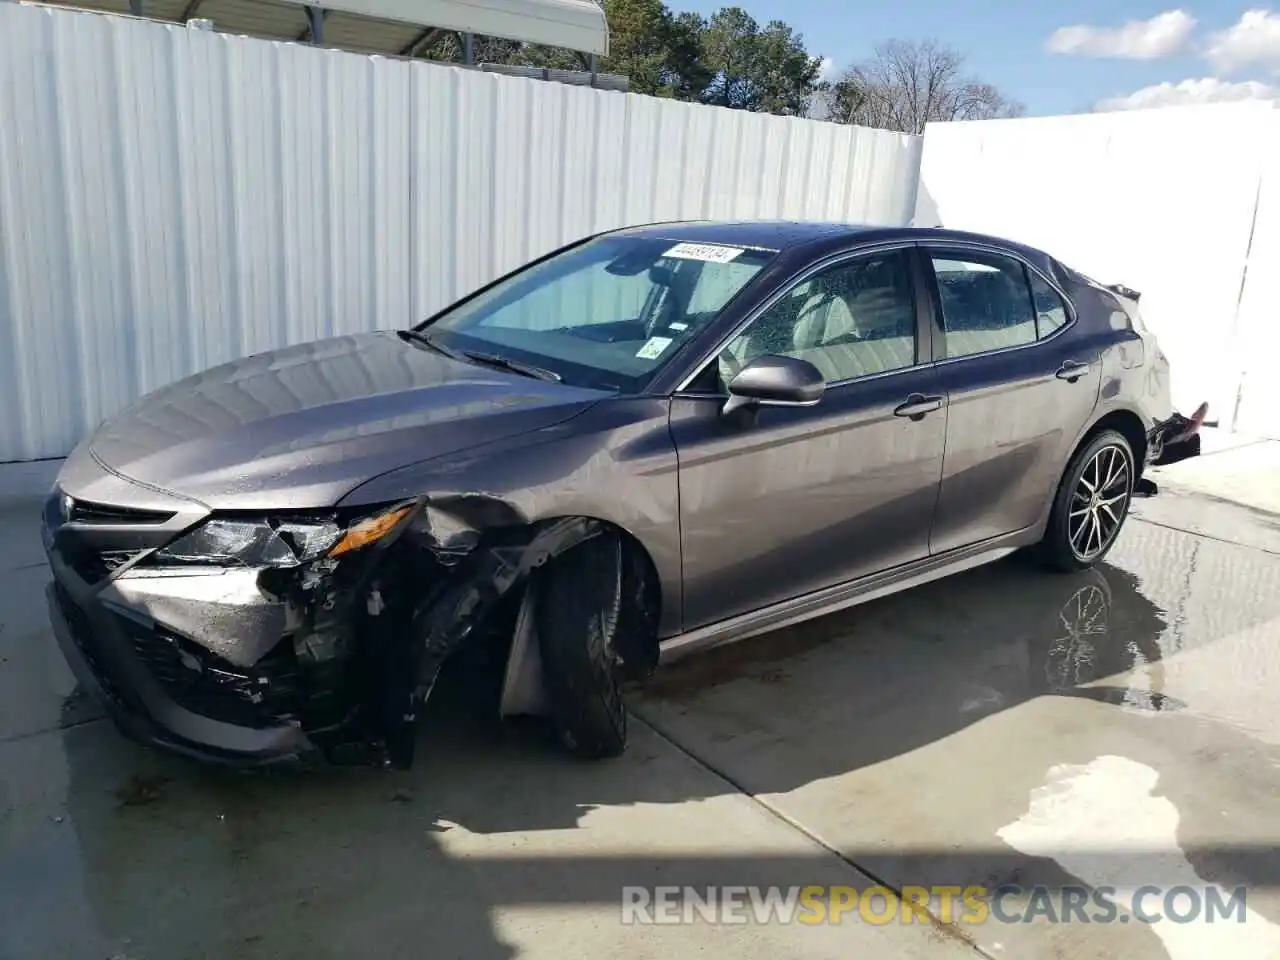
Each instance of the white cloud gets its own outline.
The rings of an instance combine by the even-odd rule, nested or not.
[[[1254,100],[1280,100],[1280,89],[1257,81],[1231,82],[1212,77],[1196,79],[1189,79],[1175,84],[1167,82],[1142,88],[1126,96],[1105,99],[1096,104],[1094,109],[1100,111],[1111,111]]]
[[[836,79],[838,71],[834,60],[830,56],[821,58],[819,77],[823,80],[831,81]]]
[[[1204,51],[1205,58],[1218,70],[1226,72],[1257,65],[1268,67],[1280,74],[1280,15],[1263,9],[1253,9],[1245,12],[1234,25],[1224,30],[1213,33],[1209,38]]]
[[[1147,20],[1135,20],[1118,27],[1101,27],[1085,25],[1076,25],[1060,28],[1051,35],[1046,43],[1046,49],[1052,53],[1092,57],[1147,60],[1167,57],[1183,49],[1196,25],[1196,19],[1180,8],[1161,13]]]

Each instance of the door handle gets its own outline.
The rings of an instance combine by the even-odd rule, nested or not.
[[[940,409],[943,404],[943,396],[928,396],[917,393],[909,395],[906,401],[894,409],[893,414],[898,417],[907,417],[914,421],[921,421],[926,414]]]
[[[1074,383],[1090,372],[1090,364],[1084,362],[1065,360],[1054,375],[1059,379]]]

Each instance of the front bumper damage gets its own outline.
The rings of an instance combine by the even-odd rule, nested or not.
[[[479,633],[497,629],[511,636],[531,572],[559,553],[601,533],[602,525],[582,518],[530,524],[491,500],[461,497],[442,502],[417,501],[392,534],[361,550],[292,567],[158,567],[146,558],[175,535],[173,529],[148,533],[127,517],[109,516],[109,524],[68,522],[55,494],[45,508],[45,545],[54,579],[47,590],[52,627],[66,658],[80,683],[102,700],[124,734],[140,741],[206,760],[237,765],[262,765],[302,759],[405,767],[412,763],[416,716],[450,654]],[[520,633],[520,654],[528,658],[528,628]],[[523,690],[525,702],[536,701],[536,691]]]

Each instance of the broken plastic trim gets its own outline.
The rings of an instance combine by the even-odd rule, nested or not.
[[[1116,283],[1104,285],[1106,289],[1113,293],[1137,303],[1140,301],[1141,293],[1122,284]]]
[[[406,530],[404,547],[425,546],[449,572],[442,583],[413,611],[404,642],[396,644],[400,652],[387,663],[386,685],[381,688],[381,729],[387,760],[392,766],[407,767],[412,763],[418,711],[429,697],[445,662],[495,611],[514,586],[525,581],[531,572],[565,551],[601,534],[605,528],[599,521],[577,518],[552,521],[531,527],[505,527],[483,537],[456,514],[427,507]]]
[[[511,645],[505,667],[498,709],[499,718],[514,715],[545,715],[548,705],[543,680],[542,661],[536,628],[536,593],[526,585],[513,629]]]
[[[1175,412],[1173,416],[1157,425],[1149,434],[1150,453],[1149,461],[1152,466],[1169,465],[1199,455],[1201,451],[1200,429],[1208,412],[1208,402],[1200,404],[1190,418]]]

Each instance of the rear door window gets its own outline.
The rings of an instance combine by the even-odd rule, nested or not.
[[[1037,339],[1037,321],[1025,266],[1015,258],[981,252],[932,251],[931,257],[938,290],[946,357],[961,357],[1034,343]]]

